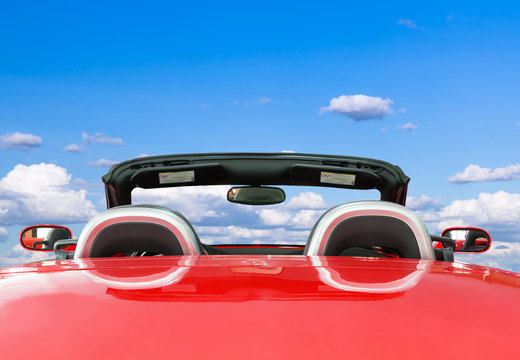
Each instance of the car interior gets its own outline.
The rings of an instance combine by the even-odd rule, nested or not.
[[[433,248],[431,238],[421,220],[410,210],[394,203],[375,201],[359,201],[337,206],[325,212],[315,225],[305,246],[255,245],[206,245],[201,242],[193,226],[182,214],[162,206],[146,205],[128,205],[109,209],[92,219],[85,227],[78,239],[75,251],[74,258],[129,256],[184,255],[308,255],[392,258],[433,259],[445,260],[441,251]]]
[[[87,223],[78,239],[75,252],[62,251],[74,242],[58,240],[54,246],[58,258],[72,258],[130,256],[179,255],[277,255],[337,256],[453,260],[454,242],[447,238],[429,235],[423,222],[414,212],[404,207],[409,179],[398,166],[380,160],[344,156],[286,153],[215,153],[211,154],[190,154],[155,156],[135,159],[114,165],[103,178],[108,209]],[[325,212],[316,222],[305,244],[255,243],[246,244],[202,242],[190,221],[180,213],[163,206],[133,204],[132,189],[185,188],[208,185],[223,185],[234,186],[228,191],[227,200],[232,203],[251,205],[277,204],[285,201],[284,190],[271,186],[303,186],[357,190],[377,190],[380,195],[379,200],[350,202],[333,207]],[[432,240],[444,245],[439,248],[432,246]]]

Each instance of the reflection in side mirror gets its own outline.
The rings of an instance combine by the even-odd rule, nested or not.
[[[282,189],[274,187],[247,186],[245,187],[233,187],[228,191],[227,196],[228,201],[235,203],[251,205],[268,205],[281,203],[285,201],[285,193]]]
[[[37,225],[28,227],[21,232],[20,239],[21,245],[26,249],[40,251],[53,251],[54,243],[59,240],[70,239],[72,238],[71,230],[66,227],[55,225]]]
[[[489,234],[484,230],[476,228],[464,227],[459,227],[455,228],[449,228],[443,231],[441,236],[450,238],[454,240],[456,244],[455,252],[483,252],[489,249],[491,244],[491,238]]]

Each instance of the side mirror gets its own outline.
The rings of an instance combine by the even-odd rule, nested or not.
[[[491,238],[489,234],[484,230],[478,228],[466,227],[457,227],[455,228],[448,228],[443,231],[441,236],[453,239],[456,245],[455,250],[457,252],[482,252],[486,251],[490,248],[491,242]]]
[[[28,250],[39,251],[54,251],[54,245],[56,241],[61,240],[70,239],[72,238],[72,234],[69,228],[56,225],[37,225],[25,228],[20,235],[20,242],[23,247]]]

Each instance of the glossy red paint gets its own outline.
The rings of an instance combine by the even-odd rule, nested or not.
[[[422,260],[287,256],[185,256],[179,257],[117,258],[50,261],[0,269],[0,346],[2,359],[21,359],[38,358],[61,359],[170,359],[175,358],[258,359],[397,358],[401,359],[438,358],[519,358],[520,352],[516,344],[520,317],[520,275],[500,270],[465,264]],[[21,343],[21,339],[31,339],[31,344]]]

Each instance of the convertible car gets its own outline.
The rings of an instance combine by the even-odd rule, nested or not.
[[[520,327],[520,274],[454,261],[454,252],[486,252],[492,241],[487,231],[475,228],[448,228],[440,235],[430,234],[420,217],[405,206],[409,179],[399,167],[383,161],[355,157],[286,153],[222,153],[157,156],[137,159],[114,165],[104,177],[107,208],[87,223],[76,239],[67,227],[56,225],[35,225],[22,230],[20,242],[26,250],[55,252],[57,259],[0,269],[0,353],[2,359],[93,359],[123,359],[224,358],[229,359],[414,358],[520,358],[515,340]]]

